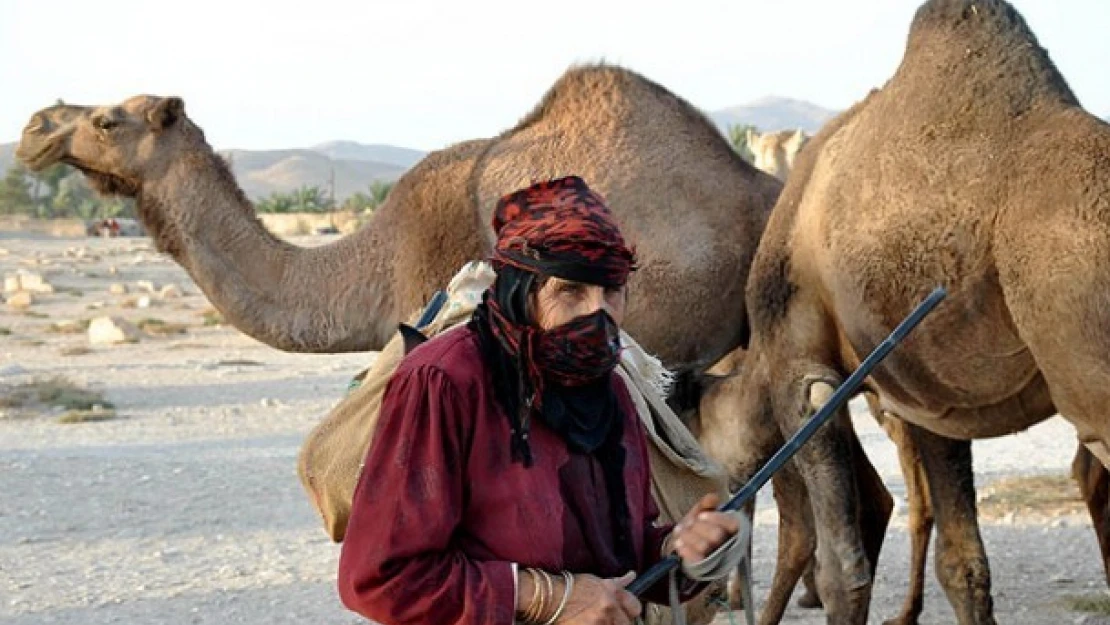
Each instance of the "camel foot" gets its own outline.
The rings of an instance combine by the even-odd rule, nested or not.
[[[918,625],[918,617],[915,615],[902,614],[894,618],[884,621],[882,625]]]
[[[823,604],[817,594],[807,590],[797,601],[798,607],[809,609],[823,608]]]

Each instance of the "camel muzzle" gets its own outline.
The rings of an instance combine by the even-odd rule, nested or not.
[[[63,158],[66,141],[72,132],[75,123],[86,111],[85,107],[60,105],[34,113],[23,130],[20,141],[15,152],[15,157],[36,172],[55,163]]]

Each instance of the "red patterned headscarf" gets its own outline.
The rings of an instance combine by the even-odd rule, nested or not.
[[[493,229],[498,234],[493,256],[494,268],[505,265],[575,281],[606,286],[622,286],[635,268],[635,253],[628,248],[612,215],[601,196],[592,190],[576,175],[535,184],[505,196],[498,202],[493,219]]]
[[[492,224],[498,236],[491,262],[499,275],[474,315],[481,335],[487,337],[508,360],[493,359],[509,365],[494,378],[507,387],[499,392],[506,404],[513,430],[513,455],[531,464],[527,442],[530,418],[534,413],[563,436],[574,450],[594,452],[611,432],[613,414],[607,381],[620,356],[619,327],[604,309],[552,329],[541,330],[527,311],[528,297],[545,276],[608,287],[622,287],[635,267],[635,253],[627,246],[612,215],[600,195],[592,191],[580,177],[572,176],[539,183],[503,196],[496,208]],[[590,414],[576,414],[566,406],[574,403]]]

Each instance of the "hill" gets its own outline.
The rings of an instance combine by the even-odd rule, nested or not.
[[[769,96],[747,104],[724,108],[709,112],[709,117],[726,133],[729,125],[738,124],[752,124],[764,132],[801,128],[810,134],[814,133],[827,121],[840,111],[830,110],[809,102],[780,97]]]

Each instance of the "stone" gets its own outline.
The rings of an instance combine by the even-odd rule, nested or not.
[[[142,334],[137,327],[122,318],[111,316],[104,316],[93,319],[90,323],[88,330],[88,339],[91,344],[114,344],[134,342],[138,342]]]
[[[13,294],[7,298],[7,303],[10,308],[17,310],[24,310],[30,307],[35,302],[35,298],[30,291],[20,291]]]

